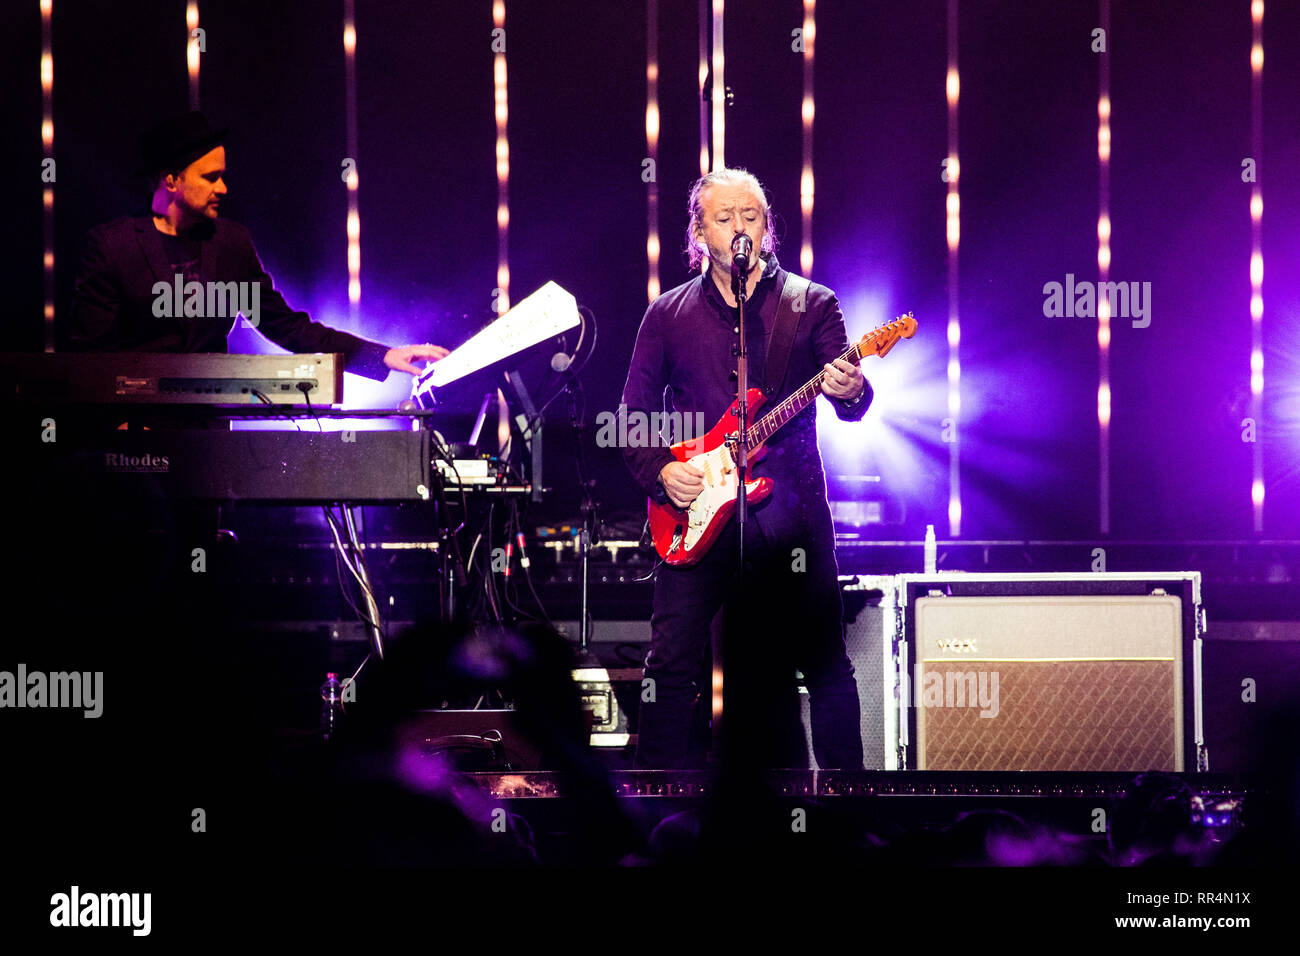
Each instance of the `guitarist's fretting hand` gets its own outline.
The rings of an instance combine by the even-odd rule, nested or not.
[[[863,375],[860,368],[842,359],[836,359],[833,364],[824,365],[825,376],[822,383],[822,391],[829,397],[851,402],[862,393],[865,387]]]
[[[664,467],[659,474],[659,479],[672,503],[680,509],[686,509],[703,490],[703,473],[690,464],[682,462],[672,462]]]

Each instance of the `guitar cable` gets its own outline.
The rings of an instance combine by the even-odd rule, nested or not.
[[[342,597],[362,624],[374,628],[382,634],[383,630],[382,625],[361,609],[353,598],[346,584],[345,567],[361,585],[370,601],[374,603],[374,597],[362,577],[354,567],[344,550],[336,519],[330,506],[326,505],[321,508],[335,540],[335,557],[336,573]],[[308,393],[310,386],[304,382],[300,382],[297,387],[303,392],[308,412],[317,423],[319,432],[323,433],[323,424],[311,405]],[[277,409],[276,403],[260,390],[253,389],[252,394],[264,404]],[[277,412],[278,416],[288,421],[299,433],[303,432],[296,419],[282,412]]]

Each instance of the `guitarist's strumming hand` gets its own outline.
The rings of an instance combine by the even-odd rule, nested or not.
[[[680,509],[686,509],[703,490],[703,472],[688,463],[680,462],[671,462],[659,472],[659,479],[672,503]]]
[[[862,394],[865,387],[865,380],[860,368],[842,359],[838,359],[832,364],[824,365],[824,377],[822,383],[822,392],[829,397],[846,401],[852,401]]]

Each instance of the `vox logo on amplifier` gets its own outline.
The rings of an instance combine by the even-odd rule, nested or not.
[[[974,639],[950,640],[941,639],[936,642],[939,653],[976,653],[976,647]]]

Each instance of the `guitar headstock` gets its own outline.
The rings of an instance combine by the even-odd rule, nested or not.
[[[887,354],[900,339],[910,338],[916,333],[917,323],[912,313],[908,312],[862,337],[856,347],[860,358],[874,355],[882,357]]]

